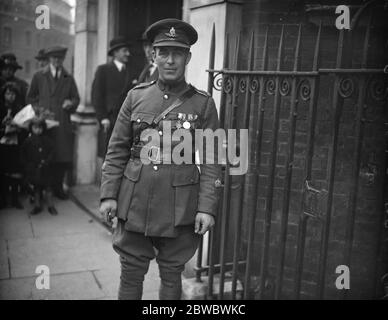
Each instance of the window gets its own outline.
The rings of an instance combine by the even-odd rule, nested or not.
[[[26,31],[25,34],[26,45],[29,46],[31,46],[31,33],[30,31]]]
[[[4,27],[3,32],[4,45],[9,46],[13,45],[12,44],[12,29],[9,27]]]
[[[28,61],[25,61],[25,72],[26,74],[30,74],[30,61],[26,60]]]

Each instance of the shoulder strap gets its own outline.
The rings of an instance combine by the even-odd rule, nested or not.
[[[174,109],[175,109],[181,105],[188,99],[193,96],[194,92],[195,94],[195,89],[190,85],[189,84],[189,88],[186,90],[166,109],[153,120],[153,124],[156,125],[169,113]]]
[[[202,95],[206,97],[210,97],[210,95],[206,92],[202,90],[200,90],[193,86],[194,89],[197,93]]]
[[[137,89],[144,88],[148,87],[154,84],[155,82],[156,84],[156,80],[152,80],[154,81],[141,83],[137,85],[132,89]]]

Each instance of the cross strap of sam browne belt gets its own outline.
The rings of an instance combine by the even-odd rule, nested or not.
[[[195,88],[194,90],[193,86],[189,85],[189,88],[182,93],[170,106],[161,113],[153,120],[153,124],[156,126],[164,117],[174,109],[175,109],[180,106],[188,99],[193,96],[194,92],[195,94]]]

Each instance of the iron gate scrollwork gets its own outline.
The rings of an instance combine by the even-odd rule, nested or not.
[[[213,29],[209,68],[208,92],[221,91],[220,118],[223,128],[249,128],[250,159],[248,172],[245,176],[233,177],[228,174],[231,164],[226,162],[217,224],[205,244],[201,243],[197,264],[197,280],[207,277],[208,285],[207,298],[280,299],[286,297],[300,299],[305,283],[313,283],[316,298],[324,298],[327,287],[328,257],[333,216],[337,220],[336,202],[343,175],[350,187],[342,192],[341,199],[346,199],[342,215],[346,221],[342,239],[343,247],[336,251],[344,264],[350,265],[354,248],[356,217],[360,192],[369,185],[366,180],[379,183],[379,166],[365,156],[363,150],[369,123],[379,126],[384,124],[384,118],[371,117],[370,108],[384,108],[388,96],[387,75],[387,66],[368,68],[368,58],[371,33],[372,9],[363,27],[361,63],[353,67],[349,43],[355,42],[355,32],[338,31],[338,36],[335,66],[330,68],[321,66],[323,33],[324,29],[321,22],[316,28],[310,70],[301,69],[302,45],[304,25],[281,25],[274,68],[270,67],[270,60],[276,55],[270,55],[268,43],[272,26],[267,26],[263,35],[262,52],[257,53],[255,40],[257,35],[253,32],[249,35],[246,71],[237,69],[238,62],[242,59],[240,47],[242,34],[236,36],[234,57],[230,58],[231,35],[226,36],[223,69],[214,70],[215,33]],[[321,111],[322,101],[329,101],[326,137],[329,145],[319,148],[327,153],[325,161],[318,158],[317,140],[322,139],[324,129]],[[297,31],[292,65],[284,66],[284,58],[286,39],[285,34],[291,27]],[[308,278],[304,268],[306,257],[306,243],[309,231],[315,235],[309,237],[309,245],[315,244],[314,250],[316,271]],[[342,130],[352,130],[353,155],[347,160],[349,165],[345,167],[342,153],[345,135]],[[203,246],[209,249],[204,262],[203,258]],[[322,94],[322,87],[329,88],[330,95]],[[346,117],[350,111],[354,118],[352,124]],[[255,60],[258,54],[260,58],[260,64]],[[346,297],[346,293],[340,292],[340,297]],[[290,292],[289,278],[293,284]],[[294,265],[289,266],[290,259]]]

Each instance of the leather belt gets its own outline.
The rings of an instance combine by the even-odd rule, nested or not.
[[[147,161],[149,161],[154,164],[161,164],[166,163],[171,164],[173,160],[171,155],[170,154],[168,158],[167,155],[163,153],[163,149],[159,147],[154,146],[138,145],[132,145],[131,149],[130,157],[133,159],[139,159]],[[196,153],[192,154],[192,164],[196,163],[195,162],[195,154]]]

